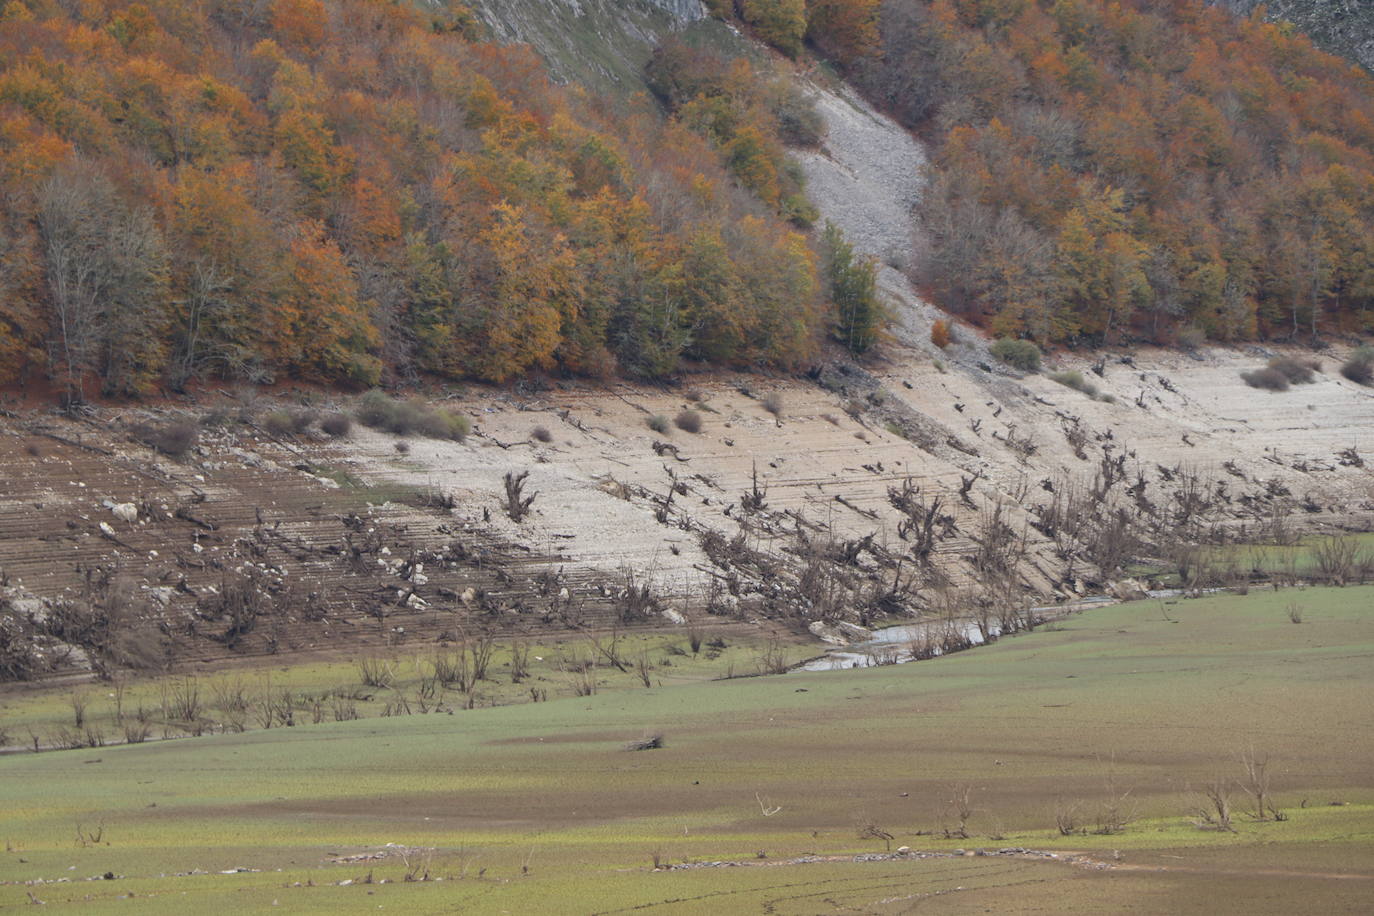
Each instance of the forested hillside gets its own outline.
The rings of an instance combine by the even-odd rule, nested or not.
[[[1304,337],[1366,329],[1374,285],[1374,82],[1366,72],[1318,50],[1291,26],[1241,18],[1197,0],[714,0],[716,14],[736,17],[785,53],[797,54],[804,40],[836,62],[875,102],[931,141],[933,177],[922,208],[917,276],[934,302],[1002,334],[1094,343],[1144,338],[1161,343]]]
[[[932,140],[934,173],[922,213],[926,236],[919,276],[936,302],[1002,333],[1046,341],[1147,339],[1163,342],[1309,336],[1365,329],[1374,287],[1374,83],[1364,71],[1315,49],[1300,33],[1262,21],[1239,19],[1200,0],[1123,0],[885,0],[877,17],[879,41],[840,59],[869,96]]]
[[[206,2],[7,0],[0,16],[0,384],[53,381],[66,397],[127,396],[202,379],[297,379],[363,385],[425,373],[501,381],[533,369],[656,376],[672,372],[684,356],[724,364],[792,365],[811,354],[828,319],[815,255],[778,190],[787,186],[771,96],[741,103],[752,127],[740,142],[663,117],[650,98],[601,110],[596,99],[551,85],[536,57],[481,40],[475,18],[457,4],[424,11],[392,0],[210,0]],[[767,85],[746,68],[733,73],[737,85]]]

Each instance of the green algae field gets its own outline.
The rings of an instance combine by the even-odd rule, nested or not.
[[[78,750],[10,753],[0,759],[0,908],[34,903],[93,912],[509,912],[1364,912],[1374,901],[1374,588],[1290,590],[1104,606],[972,651],[907,665],[614,689],[547,702],[374,718]]]

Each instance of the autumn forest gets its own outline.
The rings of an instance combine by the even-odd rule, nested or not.
[[[707,6],[780,50],[775,64],[725,60],[670,39],[645,68],[648,93],[612,100],[552,84],[534,53],[488,42],[473,14],[455,3],[426,9],[395,0],[6,0],[0,17],[0,385],[50,383],[69,401],[180,390],[196,381],[296,379],[361,388],[431,375],[502,382],[532,371],[665,378],[689,362],[725,366],[803,367],[830,338],[860,354],[879,338],[872,270],[814,210],[785,148],[823,144],[823,127],[788,73],[791,57],[821,58],[930,144],[933,165],[912,267],[933,302],[997,334],[1054,342],[1230,340],[1361,331],[1374,293],[1374,96],[1369,76],[1280,26],[1234,18],[1197,0],[810,0],[714,0]]]

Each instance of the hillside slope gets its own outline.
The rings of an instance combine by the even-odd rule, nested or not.
[[[690,30],[695,34],[729,34],[721,23],[707,19],[701,0],[598,0],[481,0],[471,5],[496,41],[530,44],[548,65],[552,75],[561,81],[579,83],[598,93],[625,94],[643,90],[643,68],[653,48],[668,35]]]
[[[564,628],[663,625],[691,618],[829,633],[840,621],[872,625],[917,614],[1017,614],[1033,596],[1042,602],[1118,586],[1138,557],[1153,558],[1153,576],[1178,575],[1194,585],[1248,582],[1263,555],[1232,552],[1228,563],[1207,561],[1189,542],[1291,543],[1301,533],[1374,529],[1374,475],[1365,463],[1374,422],[1374,395],[1332,373],[1285,393],[1259,394],[1238,378],[1263,356],[1217,349],[1191,357],[1157,351],[1110,359],[1098,378],[1084,359],[1063,358],[1055,366],[1089,376],[1111,400],[1094,399],[1039,375],[1023,378],[982,371],[976,351],[938,368],[925,354],[894,343],[875,373],[837,364],[812,381],[719,375],[695,380],[693,395],[653,387],[561,385],[540,390],[468,389],[456,403],[474,426],[465,442],[396,437],[365,429],[337,442],[309,433],[285,439],[222,418],[181,463],[160,458],[129,440],[136,424],[160,420],[134,411],[105,412],[82,421],[18,412],[0,420],[0,472],[11,485],[0,497],[0,667],[17,647],[38,646],[37,673],[86,661],[140,666],[333,647],[392,645],[475,632],[531,636]],[[525,474],[531,514],[518,523],[505,515],[504,477]],[[648,425],[692,406],[701,414],[700,433]]]

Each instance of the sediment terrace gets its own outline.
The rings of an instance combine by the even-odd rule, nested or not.
[[[1158,532],[1175,524],[1204,536],[1254,540],[1313,531],[1369,530],[1374,520],[1374,482],[1361,454],[1374,423],[1374,394],[1338,376],[1336,351],[1315,383],[1275,394],[1247,388],[1238,375],[1269,355],[1258,348],[1057,359],[1055,368],[1078,370],[1101,390],[1096,399],[1039,375],[1020,378],[976,355],[937,363],[919,349],[895,344],[867,368],[836,362],[794,380],[718,374],[691,379],[678,388],[566,383],[450,392],[446,403],[470,417],[474,432],[463,442],[396,437],[359,427],[346,438],[272,436],[232,399],[214,394],[195,407],[106,409],[76,420],[50,412],[11,412],[0,421],[0,556],[10,628],[46,632],[46,668],[87,667],[84,648],[111,663],[158,667],[187,661],[501,633],[680,623],[690,615],[801,630],[846,621],[868,624],[1021,595],[1052,602],[1107,586],[1122,571],[1102,567],[1093,526],[1068,533],[1046,515],[1071,492],[1105,524],[1122,511]],[[179,461],[138,444],[135,425],[202,420],[199,443]],[[517,523],[503,513],[504,475],[525,473],[532,514]],[[700,433],[650,429],[649,421],[691,408],[703,418]],[[931,514],[927,542],[898,503],[904,492]]]

